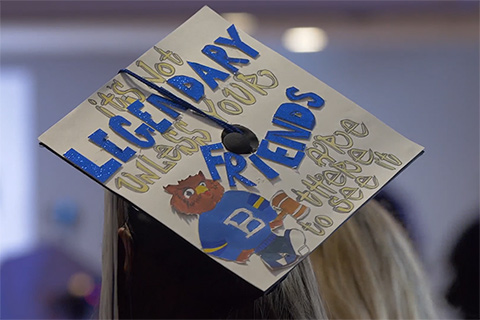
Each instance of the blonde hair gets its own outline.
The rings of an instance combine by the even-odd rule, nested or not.
[[[244,310],[233,310],[228,318],[244,318],[252,316],[257,319],[275,318],[280,319],[327,319],[318,288],[314,272],[309,259],[307,258],[297,265],[279,285],[271,292],[254,301]],[[118,305],[117,272],[117,244],[118,216],[122,216],[128,208],[126,201],[106,190],[105,196],[104,227],[102,261],[102,287],[99,312],[99,319],[118,319]]]
[[[385,319],[389,318],[400,319],[429,319],[436,318],[430,292],[417,257],[405,232],[384,208],[375,201],[371,201],[366,204],[348,221],[340,228],[324,243],[311,254],[311,258],[328,315],[333,319]]]

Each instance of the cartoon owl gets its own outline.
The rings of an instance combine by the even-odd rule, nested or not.
[[[204,252],[222,259],[245,263],[253,253],[259,255],[264,263],[271,269],[283,268],[294,264],[300,256],[309,252],[303,232],[296,229],[286,230],[282,237],[272,232],[272,227],[282,226],[283,215],[280,217],[267,200],[259,195],[245,191],[231,190],[224,192],[224,189],[218,181],[207,179],[200,170],[196,175],[190,176],[184,180],[179,181],[177,185],[169,185],[163,188],[172,195],[170,203],[176,213],[199,216],[198,230],[201,244]],[[273,201],[279,204],[278,209],[285,211],[286,205],[296,204],[297,209],[293,214],[304,217],[308,213],[308,209],[287,196],[285,192],[281,191],[273,196]]]
[[[169,185],[164,188],[168,193],[173,194],[170,203],[173,208],[179,213],[188,214],[200,214],[204,212],[212,210],[222,197],[224,193],[224,189],[219,182],[212,180],[207,180],[201,170],[196,175],[190,176],[186,179],[178,182],[178,185]]]

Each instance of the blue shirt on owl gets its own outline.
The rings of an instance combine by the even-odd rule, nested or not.
[[[258,195],[244,191],[231,190],[225,192],[223,196],[214,209],[200,214],[199,221],[199,234],[202,247],[205,252],[223,259],[231,260],[235,260],[243,250],[256,249],[274,235],[270,228],[269,223],[277,217],[277,213],[270,205],[269,201]]]

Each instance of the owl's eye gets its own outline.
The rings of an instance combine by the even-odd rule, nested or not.
[[[203,181],[199,183],[199,186],[202,186],[206,187],[206,183]]]
[[[187,197],[187,199],[191,197],[195,192],[192,188],[187,188],[189,189],[184,190],[183,194],[186,199]]]

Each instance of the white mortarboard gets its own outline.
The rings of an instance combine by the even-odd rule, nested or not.
[[[357,105],[310,74],[232,25],[205,6],[192,17],[95,92],[70,113],[39,137],[41,143],[111,191],[126,199],[156,219],[228,269],[261,290],[266,291],[324,240],[360,207],[422,152],[423,148],[402,136]]]

